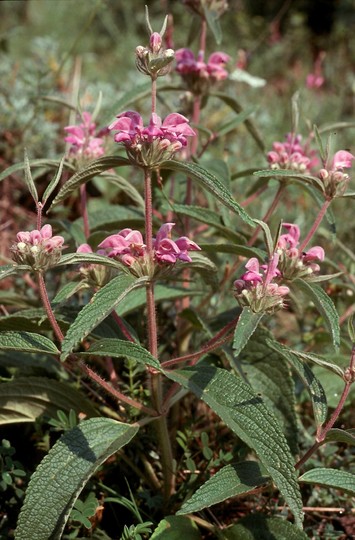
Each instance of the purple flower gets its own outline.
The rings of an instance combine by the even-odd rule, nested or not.
[[[346,150],[340,150],[335,153],[329,167],[320,169],[318,176],[323,181],[325,194],[330,198],[341,196],[345,193],[350,179],[349,175],[342,170],[344,169],[351,168],[352,162],[355,158],[355,156]]]
[[[71,144],[70,153],[75,155],[84,156],[90,158],[98,158],[104,154],[104,150],[102,146],[104,142],[103,138],[96,135],[96,125],[92,120],[92,115],[88,112],[82,112],[82,118],[83,122],[78,125],[71,125],[64,128],[64,129],[69,135],[64,139],[66,142]]]
[[[210,85],[226,79],[228,77],[228,73],[224,66],[231,59],[225,52],[215,52],[211,54],[206,64],[203,53],[199,52],[196,59],[193,51],[187,48],[183,48],[176,51],[175,56],[177,64],[176,69],[186,83],[190,91],[196,94],[201,94],[205,93]]]
[[[185,262],[191,262],[191,258],[187,252],[193,250],[200,250],[198,245],[186,237],[181,237],[174,241],[171,238],[171,231],[175,223],[165,223],[159,230],[153,244],[156,262],[166,262],[174,265],[177,260],[181,260]]]

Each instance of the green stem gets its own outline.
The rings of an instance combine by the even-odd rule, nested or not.
[[[306,237],[301,244],[299,248],[298,248],[300,253],[302,253],[310,241],[317,230],[322,221],[325,214],[332,201],[332,199],[326,199],[323,204],[319,213],[314,223]]]

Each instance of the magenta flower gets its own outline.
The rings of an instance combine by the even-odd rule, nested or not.
[[[298,248],[300,236],[300,230],[297,224],[284,223],[283,226],[289,232],[280,236],[277,246],[280,258],[279,261],[279,267],[283,277],[288,280],[292,280],[298,277],[306,278],[319,271],[321,267],[314,261],[323,261],[325,256],[324,249],[319,246],[315,246],[306,252],[300,252]]]
[[[64,130],[69,134],[64,140],[71,145],[69,153],[78,156],[82,156],[93,159],[101,156],[104,154],[104,150],[102,146],[104,142],[104,139],[96,134],[96,125],[92,120],[92,115],[88,112],[82,112],[82,118],[83,122],[78,125],[71,125],[64,128]]]
[[[109,125],[109,130],[117,131],[113,139],[118,143],[123,143],[130,158],[138,165],[154,167],[164,160],[169,159],[179,150],[187,145],[187,137],[194,136],[195,132],[189,125],[189,120],[179,113],[171,113],[162,121],[158,115],[153,112],[148,126],[144,127],[142,118],[136,111],[127,111],[117,116],[116,120]]]
[[[159,230],[153,244],[156,262],[164,262],[174,264],[179,260],[186,262],[191,262],[192,260],[187,251],[196,250],[200,250],[199,246],[188,238],[186,237],[181,237],[174,241],[171,238],[171,231],[175,223],[165,223]]]
[[[344,150],[340,150],[335,153],[331,164],[331,170],[341,170],[344,168],[351,168],[352,164],[352,160],[354,160],[355,156],[353,155],[349,152]]]
[[[256,258],[251,258],[244,267],[248,270],[241,277],[234,282],[234,289],[236,298],[241,305],[250,307],[255,312],[272,312],[283,307],[284,303],[283,297],[289,293],[289,288],[274,281],[274,278],[278,279],[280,276],[280,272],[278,268],[279,257],[278,253],[274,253],[273,257],[264,265],[260,265]]]
[[[274,142],[272,151],[268,152],[267,156],[271,169],[282,169],[293,170],[304,173],[310,172],[311,168],[315,166],[318,162],[314,151],[310,151],[307,144],[303,145],[301,143],[302,137],[299,135],[293,135],[292,133],[288,133],[285,142]]]
[[[196,59],[191,49],[183,48],[176,51],[175,56],[177,64],[176,69],[186,83],[189,89],[195,94],[203,94],[207,90],[209,85],[224,80],[228,77],[228,73],[224,66],[230,59],[229,55],[223,52],[216,52],[211,54],[207,62],[204,61],[204,55],[200,51]]]
[[[65,239],[61,236],[53,236],[51,225],[48,224],[43,226],[40,230],[27,231],[17,233],[17,243],[11,247],[15,261],[19,264],[25,264],[30,266],[37,271],[42,271],[56,264],[60,260],[61,252]]]

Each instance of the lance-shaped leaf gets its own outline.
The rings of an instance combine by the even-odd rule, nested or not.
[[[256,107],[249,107],[249,108],[245,110],[232,119],[225,123],[217,129],[217,137],[219,137],[223,136],[227,134],[233,130],[240,124],[243,122],[256,111]]]
[[[324,185],[320,179],[316,177],[309,175],[302,174],[292,170],[282,169],[268,169],[264,170],[260,170],[254,173],[255,176],[266,178],[271,178],[269,177],[278,178],[288,178],[292,179],[292,178],[300,180],[308,184],[312,185],[318,189],[323,193],[324,191]]]
[[[26,272],[28,272],[32,268],[26,265],[21,265],[9,264],[11,265],[6,265],[0,266],[0,280],[4,279],[8,277],[21,271]]]
[[[26,151],[25,149],[24,158],[24,162],[25,180],[26,184],[33,199],[36,204],[38,201],[38,193],[34,182],[32,177],[30,165],[28,156]]]
[[[111,168],[130,165],[130,162],[127,158],[119,156],[104,156],[93,161],[83,169],[80,170],[71,177],[63,186],[55,198],[52,203],[51,208],[61,202],[81,185],[85,183],[94,177]]]
[[[58,167],[60,164],[60,160],[39,159],[29,160],[30,167],[34,168],[36,167],[49,169]],[[20,171],[25,169],[25,163],[21,162],[11,166],[6,169],[0,175],[0,182],[6,178],[15,172]],[[74,170],[73,164],[69,163],[70,162],[65,162],[65,166],[70,169]]]
[[[24,352],[58,354],[59,354],[59,351],[53,342],[48,338],[39,334],[28,332],[4,331],[6,332],[0,332],[0,350],[16,350]]]
[[[269,517],[264,514],[253,512],[248,515],[240,520],[239,520],[237,524],[223,530],[223,535],[226,540],[299,540],[308,540],[307,534],[296,527],[291,523],[280,517]]]
[[[149,540],[180,540],[183,538],[190,540],[201,540],[201,534],[196,524],[193,520],[183,516],[168,516],[161,520]]]
[[[317,355],[309,353],[304,353],[300,351],[289,349],[289,351],[300,359],[304,361],[309,361],[313,363],[331,371],[337,375],[343,380],[344,374],[344,369],[341,367],[328,361],[321,357]]]
[[[62,343],[62,354],[61,358],[64,360],[80,342],[84,338],[102,321],[109,315],[118,304],[124,300],[131,291],[146,284],[147,278],[141,278],[136,280],[130,275],[123,274],[114,278],[94,295],[89,303],[81,311],[69,329]]]
[[[56,266],[59,266],[75,264],[97,264],[107,266],[121,271],[124,270],[128,274],[128,268],[118,261],[117,261],[106,256],[93,253],[70,253],[62,256]]]
[[[269,482],[270,478],[262,474],[259,463],[253,461],[247,461],[228,465],[221,469],[213,476],[202,485],[182,507],[177,513],[178,515],[196,512],[221,502],[229,498],[245,494],[260,486]]]
[[[224,225],[220,215],[216,214],[216,212],[206,208],[195,206],[189,205],[173,204],[173,210],[176,214],[181,215],[187,216],[194,219],[198,221],[212,226],[220,232],[226,237],[236,242],[245,241],[244,237],[240,234],[232,230]]]
[[[340,343],[340,335],[339,316],[332,300],[321,287],[315,284],[308,284],[304,279],[297,278],[292,282],[303,291],[314,304],[324,319],[324,321],[331,336],[335,350],[339,349]]]
[[[344,491],[354,496],[355,494],[355,475],[348,472],[330,468],[316,468],[306,472],[299,478],[299,482],[319,485],[337,489]]]
[[[303,382],[310,395],[315,418],[317,426],[323,425],[327,417],[327,401],[325,392],[321,384],[307,364],[301,362],[297,356],[289,349],[273,340],[269,339],[267,341],[268,346],[276,351],[288,361],[295,370]]]
[[[91,403],[76,389],[66,383],[43,377],[22,377],[5,383],[1,383],[0,398],[0,425],[27,422],[34,422],[39,416],[44,415],[48,417],[56,417],[57,411],[61,410],[69,412],[72,408],[77,414],[82,413],[89,417],[98,416],[98,413]]]
[[[340,429],[336,428],[333,428],[328,431],[324,442],[338,442],[345,443],[352,446],[355,446],[355,429],[345,430]]]
[[[189,163],[173,160],[161,162],[160,168],[183,173],[206,189],[211,193],[228,208],[238,215],[248,224],[254,227],[254,222],[244,209],[236,202],[229,191],[217,177],[202,167],[194,163]]]
[[[245,346],[257,327],[264,315],[264,312],[259,313],[255,313],[248,307],[244,307],[241,314],[238,319],[234,334],[233,346],[235,357],[239,354]]]
[[[131,441],[138,430],[138,427],[120,423],[108,418],[94,418],[83,422],[63,435],[60,439],[51,449],[32,476],[26,492],[24,504],[20,513],[15,534],[15,540],[59,540],[62,536],[63,531],[73,505],[87,482],[105,460]]]
[[[279,422],[293,455],[296,456],[299,452],[297,435],[298,431],[298,426],[296,412],[296,404],[294,382],[290,366],[286,359],[274,350],[269,348],[266,339],[271,337],[271,333],[265,328],[259,327],[253,335],[240,355],[237,360],[238,369],[246,378],[255,392],[261,396],[266,406],[272,410],[276,416]]]
[[[114,338],[109,338],[107,339],[102,339],[92,344],[89,350],[83,353],[77,353],[82,357],[89,355],[102,356],[108,356],[118,358],[124,358],[137,361],[138,363],[150,366],[161,372],[160,362],[144,348],[136,343]]]
[[[250,247],[242,245],[232,244],[224,244],[218,243],[208,244],[199,242],[199,247],[200,245],[202,251],[206,251],[208,253],[231,253],[243,256],[248,258],[257,257],[260,261],[264,261],[267,256],[266,252],[258,248]]]
[[[50,182],[45,191],[42,197],[42,201],[44,205],[45,204],[47,200],[53,192],[56,187],[58,184],[61,178],[62,173],[65,161],[65,156],[64,156],[61,161],[59,165],[58,170],[56,174]]]
[[[253,391],[249,385],[232,373],[226,370],[200,364],[192,368],[166,372],[168,377],[191,391],[199,398],[206,402],[210,407],[225,423],[234,432],[255,452],[286,501],[294,515],[296,523],[301,527],[302,521],[302,503],[294,465],[294,461],[285,437],[275,415],[265,405],[260,397]]]

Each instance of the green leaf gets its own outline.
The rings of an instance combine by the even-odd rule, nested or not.
[[[267,342],[268,346],[276,351],[287,360],[296,371],[303,382],[310,395],[315,418],[317,426],[323,425],[327,417],[327,401],[325,392],[321,384],[307,364],[301,362],[297,356],[289,349],[273,340],[268,339]]]
[[[24,352],[39,353],[59,354],[59,351],[53,342],[46,337],[39,334],[27,332],[4,331],[6,332],[0,332],[0,350],[15,350]]]
[[[296,404],[294,383],[290,367],[285,358],[277,352],[269,347],[266,340],[273,336],[267,329],[259,327],[253,335],[240,355],[237,361],[238,369],[246,378],[255,392],[261,396],[266,406],[274,412],[281,426],[293,455],[296,456],[299,451],[298,444],[298,426],[296,412]]]
[[[220,99],[233,110],[238,114],[243,112],[243,108],[237,100],[229,95],[221,92],[210,92],[210,95],[216,97]],[[261,151],[264,155],[265,150],[265,146],[260,134],[253,121],[249,118],[245,120],[245,126],[254,140]]]
[[[234,241],[239,242],[244,238],[241,235],[227,227],[223,224],[220,214],[219,216],[216,212],[206,208],[195,206],[176,204],[174,204],[172,208],[175,213],[186,216],[190,217],[198,221],[212,226],[222,233],[225,237],[229,238]]]
[[[74,174],[63,186],[52,202],[50,209],[61,202],[71,194],[76,189],[94,177],[111,168],[130,165],[130,161],[126,158],[119,156],[104,156],[93,161],[88,165]]]
[[[260,261],[264,261],[267,256],[266,252],[258,248],[250,247],[242,245],[214,243],[212,244],[200,243],[199,241],[199,245],[202,251],[205,251],[209,253],[230,253],[240,255],[244,257],[250,258],[255,257],[259,259]]]
[[[354,429],[350,430],[344,430],[336,428],[333,428],[328,431],[326,435],[325,442],[338,442],[345,443],[352,446],[355,446],[355,431]]]
[[[57,173],[50,182],[45,191],[42,197],[42,201],[44,205],[45,204],[50,195],[51,195],[58,184],[61,178],[64,164],[65,162],[65,156],[64,156],[61,161],[59,165]]]
[[[191,391],[210,406],[213,411],[224,421],[226,425],[244,441],[249,447],[253,449],[277,486],[294,515],[296,523],[301,527],[302,519],[302,503],[294,465],[294,461],[284,435],[275,415],[268,409],[257,394],[253,392],[250,386],[235,375],[223,369],[201,364],[191,368],[166,372],[167,377]]]
[[[73,264],[77,265],[80,264],[97,264],[107,266],[121,271],[124,270],[128,275],[127,267],[117,261],[106,256],[93,253],[72,253],[63,255],[59,261],[56,266],[72,265]]]
[[[182,516],[167,516],[160,522],[150,538],[150,540],[181,540],[183,537],[187,540],[201,540],[201,535],[197,527],[196,523],[192,520]]]
[[[84,338],[102,321],[106,318],[117,305],[124,300],[131,291],[146,284],[148,278],[142,278],[135,280],[131,275],[121,274],[113,279],[93,296],[90,302],[81,311],[69,329],[62,343],[62,354],[61,358],[64,360],[80,342]]]
[[[125,196],[129,197],[140,207],[144,210],[144,200],[143,198],[136,188],[132,185],[131,181],[126,179],[118,175],[108,174],[106,175],[102,175],[102,177],[118,187],[122,191],[124,192]]]
[[[222,32],[219,20],[219,15],[217,11],[210,9],[209,5],[202,4],[202,8],[208,25],[214,37],[218,46],[222,40]]]
[[[229,191],[224,186],[222,182],[218,178],[202,167],[196,164],[173,160],[161,162],[160,168],[164,170],[165,169],[171,170],[183,173],[204,187],[228,208],[238,215],[249,225],[254,226],[254,222],[250,216],[245,211],[234,199]]]
[[[348,472],[330,468],[316,468],[306,472],[299,478],[299,482],[319,485],[332,488],[338,489],[355,496],[355,475]]]
[[[103,418],[94,418],[83,422],[63,435],[60,439],[51,449],[32,476],[26,492],[24,504],[20,513],[15,534],[15,540],[60,540],[72,507],[86,483],[104,461],[128,443],[138,431],[138,427],[117,422],[111,419]]]
[[[24,162],[25,180],[26,184],[33,199],[36,204],[38,201],[38,195],[36,187],[32,177],[30,165],[28,157],[26,150],[25,149],[24,158]]]
[[[254,512],[249,515],[239,520],[237,524],[223,530],[223,535],[226,540],[308,540],[308,537],[306,533],[300,530],[291,523],[280,517],[268,517],[263,514],[259,514]]]
[[[82,393],[66,383],[43,377],[28,377],[24,378],[18,378],[0,385],[0,425],[22,422],[33,422],[40,416],[44,414],[49,417],[56,417],[58,409],[69,412],[71,408],[77,413],[83,413],[89,417],[98,416],[98,413],[88,400],[83,397]]]
[[[201,276],[207,284],[211,285],[211,286],[215,291],[218,286],[218,270],[215,264],[208,258],[203,255],[199,252],[193,252],[189,254],[192,260],[192,261],[188,263],[184,263],[181,265],[179,265],[179,269],[182,270],[186,267],[188,267],[200,273]]]
[[[310,284],[299,278],[297,278],[292,282],[303,291],[314,304],[324,319],[326,325],[331,335],[335,350],[338,350],[340,343],[340,334],[339,317],[333,302],[321,287],[315,284]]]
[[[265,314],[263,312],[259,313],[255,313],[248,307],[243,307],[242,312],[238,319],[234,334],[233,347],[235,356],[238,356],[247,343],[250,338],[258,326],[258,325]]]
[[[4,279],[11,275],[18,273],[21,268],[24,272],[29,270],[31,268],[28,266],[24,265],[8,264],[10,265],[6,265],[0,266],[0,280]]]
[[[213,476],[203,484],[181,508],[177,513],[178,515],[196,512],[221,502],[229,498],[248,493],[257,487],[269,482],[270,478],[263,475],[258,463],[254,461],[246,461],[227,465],[221,469]]]
[[[119,358],[125,358],[136,361],[142,364],[148,365],[160,371],[161,371],[160,362],[144,348],[136,343],[119,339],[109,338],[107,339],[102,339],[92,344],[88,351],[84,353],[78,353],[81,357],[89,355],[102,356],[109,356]]]
[[[308,175],[302,174],[292,170],[284,169],[268,169],[264,170],[261,170],[254,172],[254,176],[266,178],[272,177],[277,178],[294,178],[302,181],[312,185],[318,187],[321,192],[324,193],[324,185],[319,178]]]
[[[313,130],[319,151],[319,152],[322,162],[325,162],[326,158],[326,155],[323,143],[317,126],[314,123],[313,128]]]
[[[49,169],[58,167],[60,163],[60,160],[38,159],[30,160],[29,163],[32,168],[36,167],[49,168]],[[25,169],[25,163],[18,163],[11,166],[6,169],[0,175],[0,182],[6,178],[15,172],[20,171]],[[65,166],[73,171],[73,165],[68,162],[65,162]]]
[[[332,372],[337,375],[343,380],[344,372],[343,368],[335,364],[329,362],[323,358],[318,355],[313,354],[309,353],[305,353],[300,351],[289,349],[289,351],[300,359],[304,361],[304,360],[309,361]]]
[[[231,120],[225,123],[217,129],[217,136],[220,137],[225,135],[232,131],[239,125],[243,122],[256,111],[256,107],[249,107],[249,108],[245,110],[239,114]]]

